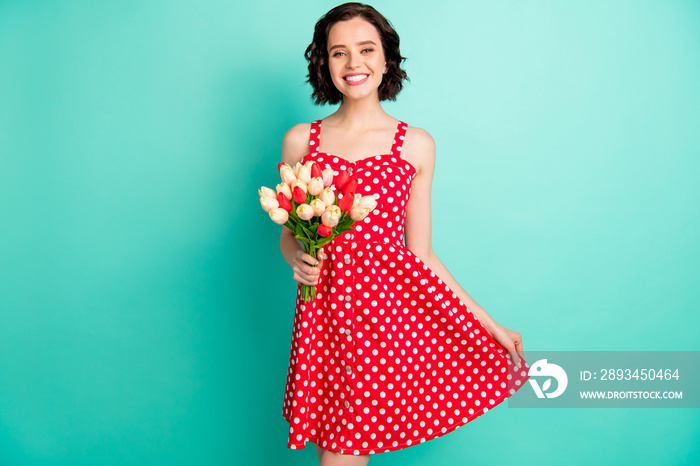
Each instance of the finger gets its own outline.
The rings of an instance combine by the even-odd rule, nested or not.
[[[516,341],[515,344],[516,349],[518,353],[521,358],[524,358],[522,341]]]
[[[310,278],[316,276],[320,275],[320,267],[318,266],[312,266],[304,263],[299,267],[301,271],[305,274]]]
[[[317,274],[312,273],[308,273],[300,270],[298,274],[301,280],[302,280],[307,284],[311,285],[316,284],[319,278]]]
[[[315,260],[312,256],[307,253],[302,249],[298,249],[295,258],[296,259],[302,264],[312,264],[316,261]]]
[[[318,259],[314,258],[310,255],[306,253],[302,256],[302,257],[304,261],[312,266],[315,266],[319,264],[320,262]]]
[[[514,363],[517,368],[519,369],[521,365],[521,362],[519,357],[516,351],[509,351],[509,352]]]
[[[309,286],[314,286],[318,284],[318,279],[311,279],[307,278],[302,275],[297,275],[295,279],[298,283]]]
[[[514,345],[516,350],[520,356],[521,357],[523,357],[523,349],[522,338],[519,336],[514,339]]]
[[[296,258],[294,267],[295,267],[300,271],[304,273],[309,274],[316,270],[317,270],[317,266],[312,265],[306,262],[307,259],[303,256],[300,258]],[[312,264],[314,260],[311,256],[307,256]]]
[[[318,266],[312,266],[305,264],[304,264],[299,267],[300,272],[310,279],[314,279],[318,277],[320,275],[321,269],[320,265]]]

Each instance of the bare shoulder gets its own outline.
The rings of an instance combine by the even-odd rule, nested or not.
[[[428,131],[422,128],[408,125],[406,132],[402,156],[417,168],[418,173],[425,171],[432,172],[435,162],[435,152],[436,154],[435,141]]]
[[[283,138],[282,157],[282,161],[293,167],[308,153],[311,123],[299,123],[290,128],[285,134]]]

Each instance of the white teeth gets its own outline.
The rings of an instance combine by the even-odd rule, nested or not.
[[[345,78],[347,81],[356,82],[360,81],[366,78],[369,75],[356,75],[352,76],[348,76]]]

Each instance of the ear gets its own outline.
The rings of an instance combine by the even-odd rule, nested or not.
[[[386,62],[385,62],[383,74],[386,74],[388,71],[388,67]]]

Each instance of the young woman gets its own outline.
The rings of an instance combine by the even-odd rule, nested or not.
[[[408,125],[383,111],[381,100],[395,100],[406,77],[399,48],[399,37],[389,22],[371,6],[348,2],[331,10],[316,23],[313,39],[306,52],[312,95],[317,104],[340,104],[336,111],[323,119],[294,126],[283,137],[282,161],[290,165],[318,163],[322,170],[331,167],[336,175],[346,169],[359,181],[355,193],[375,196],[378,205],[367,217],[323,247],[318,254],[318,262],[306,253],[289,228],[283,227],[280,249],[298,285],[290,361],[282,413],[290,425],[288,448],[304,448],[307,441],[315,442],[321,466],[367,464],[371,454],[401,449],[439,437],[471,421],[512,395],[528,379],[520,334],[496,323],[459,285],[433,251],[431,244],[431,185],[435,163],[435,144],[428,131]],[[299,299],[301,284],[317,286],[315,300],[305,303]]]

